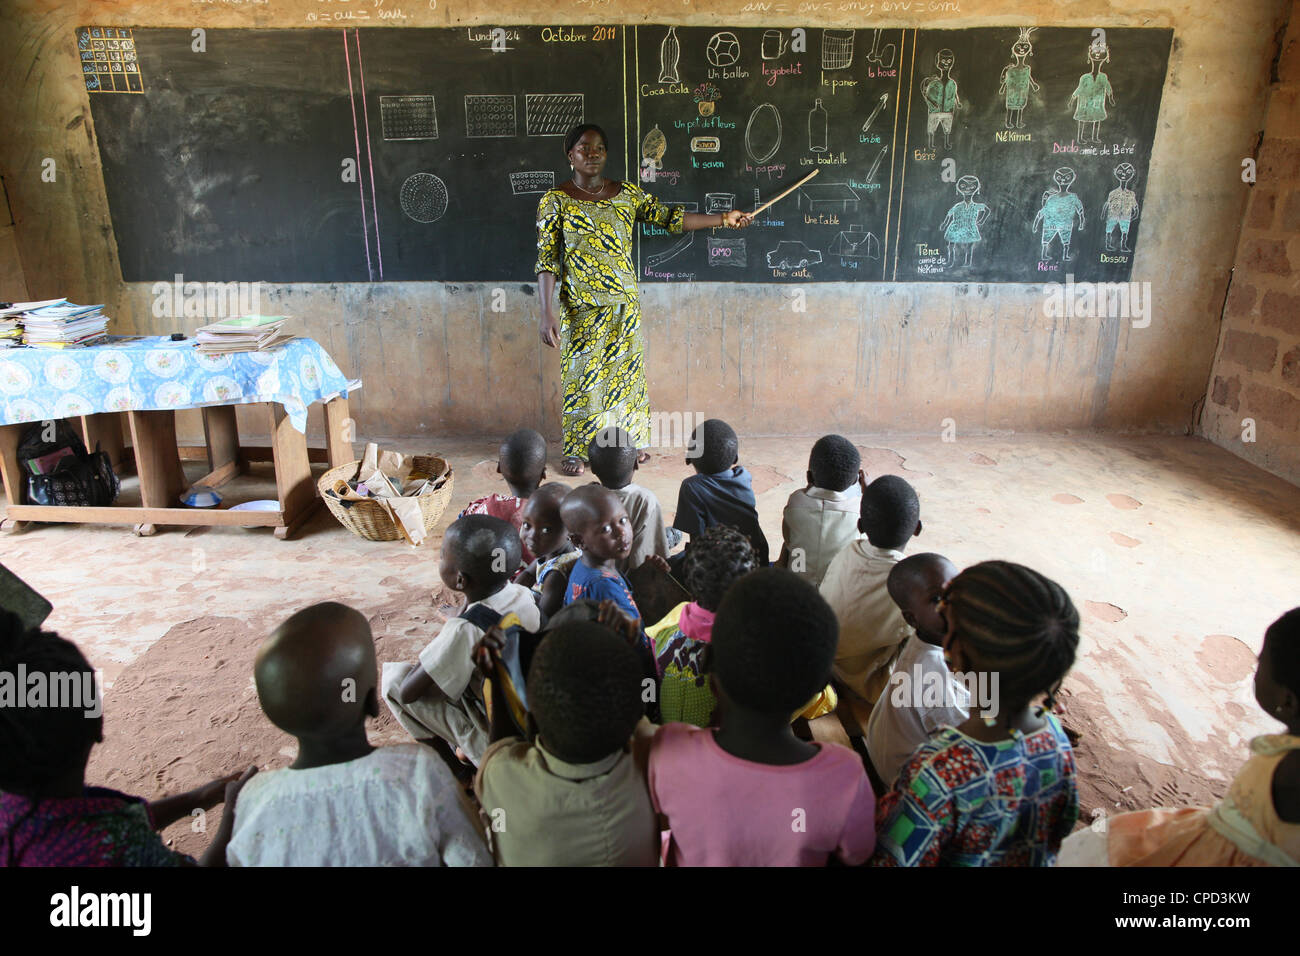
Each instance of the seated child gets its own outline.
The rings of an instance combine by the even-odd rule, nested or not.
[[[514,866],[657,866],[660,840],[655,815],[648,796],[644,773],[631,754],[630,737],[642,714],[642,672],[637,656],[621,635],[594,621],[572,620],[551,629],[534,652],[526,679],[530,740],[511,735],[489,745],[474,783],[498,864]],[[496,717],[508,707],[494,680],[493,685],[494,737],[498,730]]]
[[[1078,816],[1075,761],[1068,737],[1051,710],[1058,687],[1076,658],[1079,615],[1062,587],[1024,565],[988,560],[961,571],[948,586],[941,610],[948,624],[945,645],[954,674],[979,675],[980,685],[970,704],[971,715],[962,725],[942,729],[911,754],[878,806],[877,847],[872,866],[1050,866]],[[1045,694],[1046,706],[1034,706],[1034,701]]]
[[[820,587],[821,594],[834,610],[841,629],[835,663],[835,676],[851,694],[874,705],[888,680],[895,657],[909,629],[897,605],[888,597],[887,578],[894,565],[901,560],[909,539],[921,533],[919,500],[912,486],[900,477],[888,475],[875,479],[863,490],[858,528],[866,536],[855,539],[832,559]]]
[[[760,526],[750,473],[738,463],[738,439],[733,429],[720,419],[708,419],[692,431],[687,460],[696,472],[681,483],[673,527],[695,539],[708,527],[719,523],[735,527],[748,537],[754,549],[760,568],[769,564],[768,542]]]
[[[649,743],[648,780],[652,802],[670,828],[666,864],[693,866],[825,865],[832,856],[852,866],[868,860],[875,843],[873,793],[860,759],[852,750],[833,743],[810,743],[795,737],[790,719],[829,679],[838,632],[834,614],[811,585],[783,568],[753,570],[731,586],[716,613],[711,642],[711,676],[722,716],[716,730],[671,723],[660,728]]]
[[[538,556],[514,581],[524,587],[531,587],[544,620],[548,619],[563,606],[569,573],[580,554],[571,542],[560,515],[560,504],[571,489],[561,482],[551,482],[541,486],[527,501],[523,509],[520,536],[523,547]]]
[[[680,605],[646,632],[654,645],[657,667],[660,677],[660,718],[663,723],[678,721],[705,727],[711,723],[717,700],[708,682],[706,659],[716,612],[727,590],[734,581],[756,568],[756,558],[748,539],[736,529],[723,525],[717,525],[704,530],[693,543],[685,562],[686,584],[695,600]]]
[[[613,600],[621,611],[636,620],[641,617],[628,582],[616,567],[616,562],[630,554],[632,533],[627,514],[616,494],[600,485],[590,484],[576,489],[565,497],[561,506],[561,516],[574,544],[582,553],[570,572],[564,601],[566,605],[578,600]],[[640,637],[637,648],[645,677],[656,675],[653,648],[644,633],[644,621],[638,627]],[[666,561],[652,554],[646,562],[658,562],[666,569]]]
[[[207,810],[232,799],[252,772],[220,778],[189,792],[151,802],[107,788],[85,785],[85,769],[94,745],[102,741],[102,706],[93,669],[75,645],[52,632],[26,628],[16,614],[0,609],[0,674],[12,675],[20,673],[70,675],[74,680],[61,682],[64,692],[45,701],[45,706],[21,706],[10,693],[0,698],[0,867],[121,867],[195,865],[194,859],[167,848],[158,832],[199,808]],[[221,866],[234,815],[227,811],[200,864]],[[34,693],[30,685],[18,688],[18,693]]]
[[[685,559],[686,582],[696,600],[680,604],[646,633],[654,645],[660,681],[660,723],[683,722],[703,727],[711,725],[717,701],[708,679],[708,651],[715,613],[731,583],[756,568],[756,560],[747,538],[735,529],[722,524],[704,530]],[[835,710],[835,693],[828,685],[791,719],[813,719]]]
[[[544,437],[532,428],[520,428],[506,438],[499,451],[497,471],[506,481],[512,493],[508,496],[494,494],[472,501],[457,517],[479,514],[489,515],[509,521],[518,531],[522,522],[522,510],[524,503],[545,479],[547,447]],[[524,547],[523,562],[531,562],[535,556]]]
[[[458,747],[471,762],[477,763],[487,745],[487,721],[482,696],[482,683],[471,656],[483,633],[505,614],[515,612],[525,628],[536,630],[541,616],[529,590],[508,580],[519,564],[521,546],[515,529],[504,520],[486,515],[471,515],[453,521],[443,538],[439,572],[444,586],[464,594],[468,605],[459,615],[447,620],[414,664],[386,662],[382,668],[381,693],[394,716],[417,741],[429,743],[446,759],[452,756],[448,745]]]
[[[1080,830],[1065,839],[1058,862],[1060,866],[1194,867],[1300,866],[1300,608],[1292,609],[1267,628],[1254,682],[1255,699],[1264,712],[1285,724],[1285,733],[1255,737],[1250,743],[1252,754],[1232,781],[1227,796],[1214,807],[1157,808],[1111,816],[1102,825]]]
[[[815,586],[819,586],[832,559],[856,537],[862,491],[866,486],[859,453],[853,444],[840,435],[827,435],[817,441],[811,450],[806,487],[792,493],[783,511],[783,550],[777,563],[790,569]]]
[[[968,719],[969,694],[966,686],[954,678],[944,661],[943,643],[948,627],[938,609],[944,591],[958,570],[947,558],[932,552],[906,557],[893,567],[887,579],[888,592],[912,631],[903,644],[888,687],[872,710],[866,730],[866,743],[872,764],[886,788],[893,783],[902,764],[918,747],[943,727],[960,725]]]
[[[668,546],[662,512],[656,496],[649,490],[631,481],[638,466],[638,452],[632,437],[618,427],[608,427],[599,432],[590,444],[588,458],[591,469],[601,485],[615,493],[623,504],[632,526],[633,536],[631,551],[627,557],[616,562],[617,569],[625,575],[642,565],[652,553],[667,559]]]
[[[377,669],[373,640],[366,618],[356,610],[333,602],[314,605],[291,616],[260,646],[253,666],[258,698],[269,721],[298,740],[298,756],[288,768],[262,772],[249,781],[237,798],[235,830],[226,855],[231,866],[458,866],[491,865],[491,859],[466,798],[448,768],[429,748],[413,743],[376,748],[367,741],[366,719],[378,716]]]

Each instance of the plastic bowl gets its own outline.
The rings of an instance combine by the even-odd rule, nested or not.
[[[213,507],[221,503],[221,497],[215,490],[204,488],[192,489],[183,494],[180,499],[183,504],[190,507],[205,508]]]

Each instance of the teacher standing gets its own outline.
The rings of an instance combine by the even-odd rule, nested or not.
[[[639,450],[638,461],[646,461],[650,434],[649,407],[636,270],[632,258],[632,235],[636,221],[651,223],[671,233],[718,227],[739,228],[749,225],[749,217],[737,210],[716,214],[700,214],[661,204],[635,184],[603,178],[608,141],[601,127],[588,123],[571,129],[563,143],[574,176],[543,195],[537,213],[538,256],[536,266],[541,304],[539,332],[544,345],[562,348],[562,473],[572,476],[582,475],[590,443],[603,427],[618,426],[629,434]],[[558,283],[559,319],[552,310],[552,297]]]

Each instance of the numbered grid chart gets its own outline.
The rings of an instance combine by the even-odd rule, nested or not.
[[[142,93],[144,88],[132,29],[111,27],[81,27],[77,32],[78,51],[88,92],[113,93]]]

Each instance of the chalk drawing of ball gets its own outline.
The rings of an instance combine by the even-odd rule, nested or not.
[[[430,223],[439,220],[447,210],[448,194],[445,184],[437,175],[422,172],[414,174],[407,178],[402,185],[400,193],[400,205],[406,215],[417,222]]]
[[[716,67],[725,67],[733,65],[738,61],[740,54],[740,43],[735,34],[730,32],[721,32],[713,35],[707,43],[706,52],[710,64]]]

